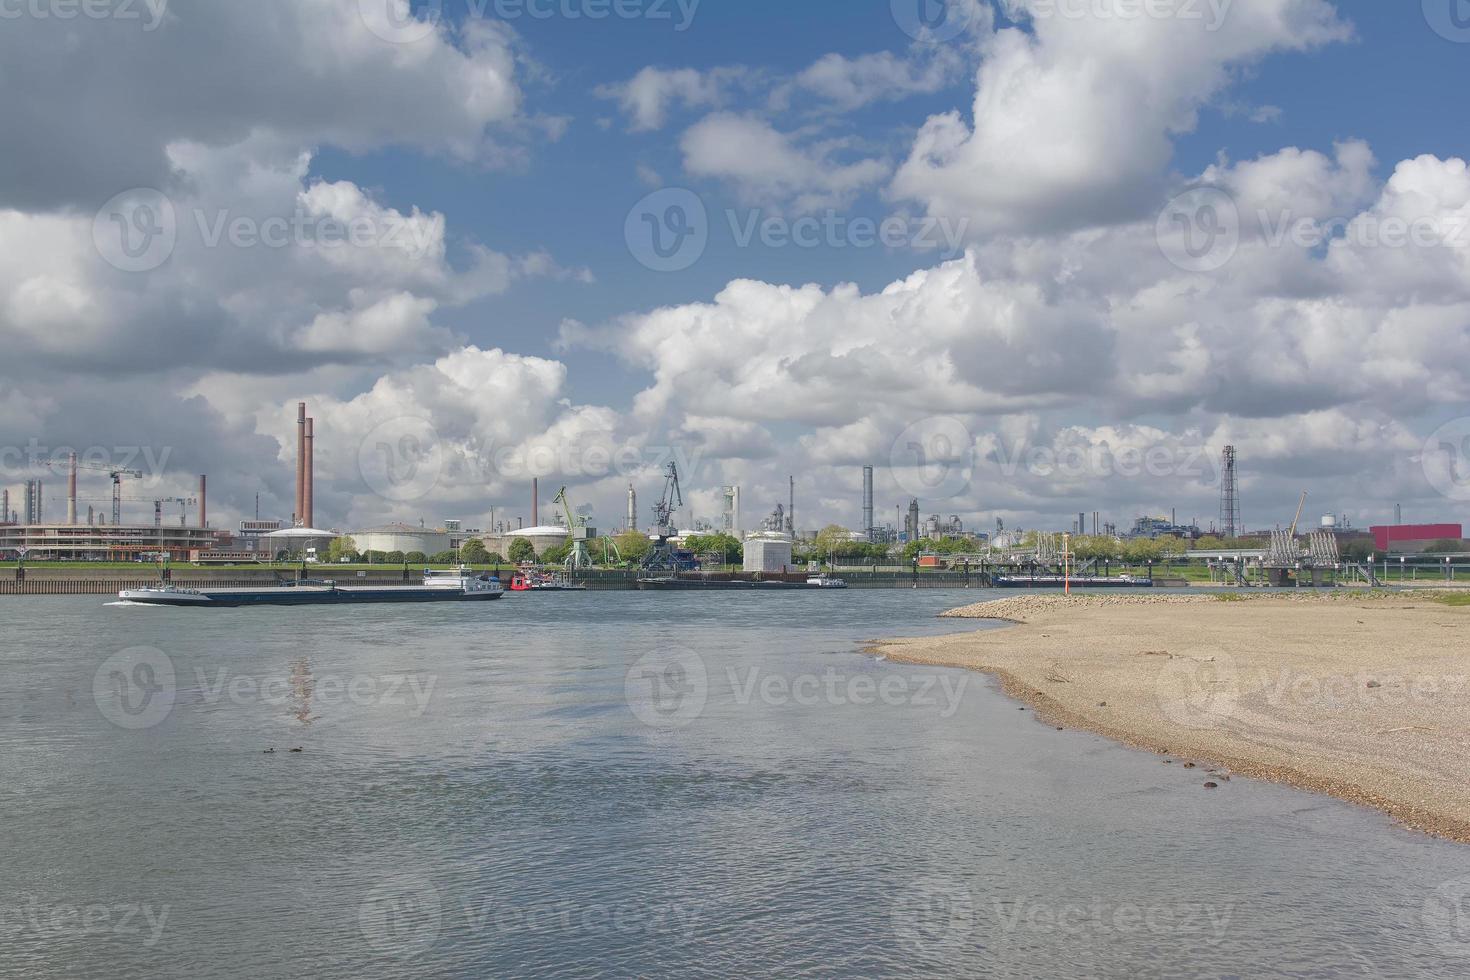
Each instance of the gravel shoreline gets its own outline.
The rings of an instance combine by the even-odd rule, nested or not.
[[[1088,730],[1165,756],[1173,764],[1201,766],[1202,791],[1226,791],[1231,773],[1285,783],[1381,809],[1406,826],[1470,844],[1470,607],[1447,607],[1426,594],[1338,592],[1232,593],[1228,602],[1214,595],[1023,595],[967,606],[942,615],[1010,621],[1014,627],[975,633],[885,641],[871,649],[891,660],[975,669],[997,676],[1005,692],[1031,705],[1047,723]]]

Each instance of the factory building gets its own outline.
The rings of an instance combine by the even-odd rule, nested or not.
[[[749,536],[745,541],[743,551],[744,558],[743,571],[750,572],[778,573],[788,571],[793,564],[793,544],[790,536],[766,533]]]
[[[382,527],[359,531],[348,532],[358,552],[363,553],[371,551],[388,553],[395,552],[420,552],[426,555],[432,555],[457,548],[456,536],[445,530],[427,529],[404,524],[393,524]]]
[[[294,558],[298,556],[309,559],[318,557],[325,558],[327,550],[333,540],[339,536],[336,532],[306,527],[293,527],[270,532],[262,536],[267,559],[283,555]]]
[[[154,525],[19,524],[0,526],[0,556],[11,557],[21,554],[28,560],[124,561],[166,554],[175,560],[188,560],[193,553],[211,551],[217,547],[217,532],[206,528]]]
[[[1375,548],[1381,552],[1418,552],[1440,541],[1448,540],[1463,541],[1463,526],[1459,524],[1426,524],[1422,525],[1400,525],[1374,526],[1370,528]]]

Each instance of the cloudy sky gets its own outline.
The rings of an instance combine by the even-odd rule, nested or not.
[[[618,526],[629,482],[638,487],[645,525],[668,458],[680,463],[691,518],[718,518],[720,486],[741,484],[746,526],[774,507],[795,474],[799,525],[859,524],[861,465],[875,465],[879,521],[910,500],[974,526],[1064,527],[1081,510],[1125,526],[1147,513],[1217,521],[1220,448],[1238,446],[1247,526],[1288,522],[1303,488],[1312,514],[1345,513],[1354,521],[1470,519],[1470,179],[1464,97],[1470,30],[1456,0],[424,0],[28,0],[0,8],[0,451],[7,485],[38,474],[25,460],[74,448],[149,472],[127,509],[137,520],[208,472],[215,524],[292,514],[295,402],[311,403],[317,434],[317,524],[349,530],[383,522],[528,516],[531,475]],[[104,505],[108,480],[86,476],[82,502]],[[47,513],[62,509],[54,474]]]

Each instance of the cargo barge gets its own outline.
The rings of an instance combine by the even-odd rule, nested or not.
[[[124,589],[117,594],[120,601],[133,604],[187,607],[227,607],[379,603],[407,603],[485,601],[502,598],[505,591],[498,578],[486,575],[474,575],[462,569],[454,572],[426,571],[423,585],[398,587],[340,586],[330,581],[254,589],[189,589],[166,585],[141,589]]]
[[[663,591],[674,590],[732,590],[755,591],[847,589],[847,583],[841,579],[823,575],[811,576],[803,580],[792,581],[785,579],[751,579],[694,575],[677,575],[673,576],[638,578],[637,583],[639,590]]]
[[[1066,578],[1056,575],[1002,575],[993,577],[990,587],[1016,589],[1043,589],[1071,587],[1081,589],[1114,588],[1125,588],[1129,589],[1152,588],[1155,584],[1152,579],[1128,576],[1112,577],[1074,577]]]

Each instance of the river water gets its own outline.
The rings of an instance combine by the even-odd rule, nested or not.
[[[8,598],[0,617],[0,975],[22,977],[402,977],[731,975],[1078,976],[1470,976],[1470,849],[1400,830],[1375,811],[1244,778],[1205,791],[1203,775],[1092,736],[1043,726],[978,674],[884,663],[860,652],[863,639],[977,628],[933,616],[984,593],[897,590],[788,594],[606,593],[513,595],[492,604],[196,611],[108,605],[104,597]]]

